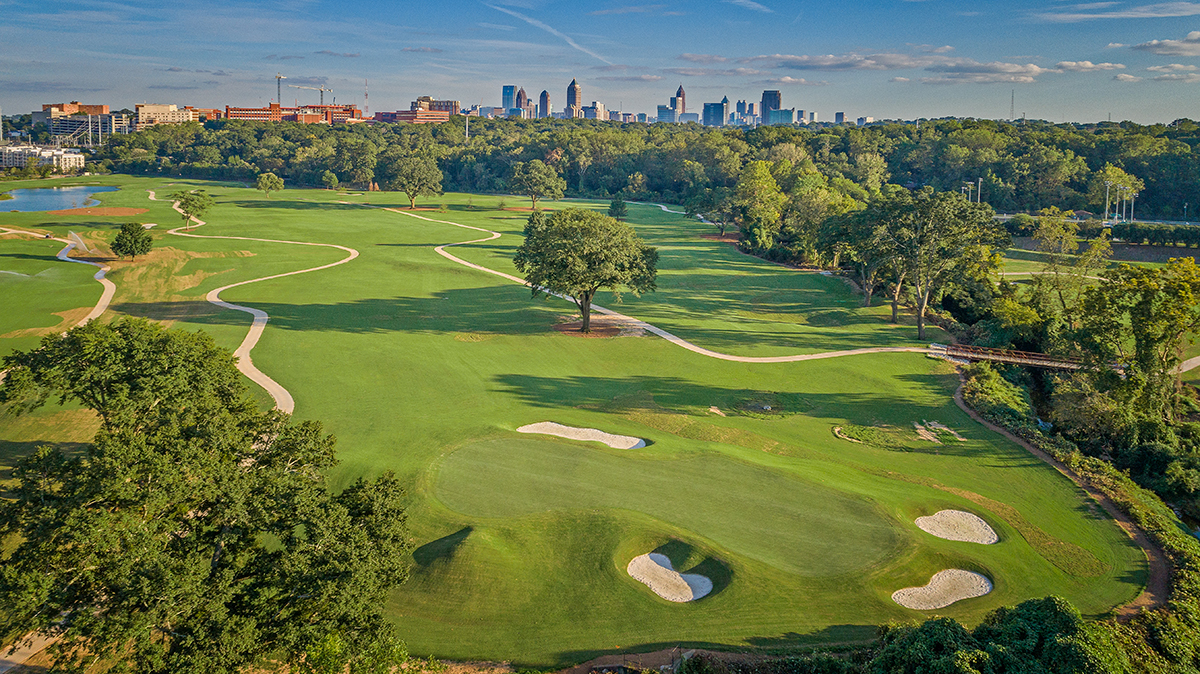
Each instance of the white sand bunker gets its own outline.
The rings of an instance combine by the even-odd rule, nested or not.
[[[708,577],[695,574],[680,574],[673,569],[670,559],[664,555],[657,553],[650,553],[633,558],[627,567],[627,571],[631,577],[643,583],[662,598],[672,602],[683,603],[697,600],[711,593],[714,584]]]
[[[905,588],[897,591],[892,595],[893,601],[904,607],[917,610],[931,610],[945,608],[960,600],[984,596],[991,592],[993,586],[990,580],[981,574],[959,569],[948,569],[935,574],[926,586]]]
[[[615,435],[595,429],[571,427],[552,422],[542,422],[523,426],[515,430],[521,433],[542,434],[576,440],[601,442],[614,449],[635,449],[645,447],[646,443],[643,439],[627,436]]]
[[[999,540],[998,536],[992,527],[985,521],[973,513],[957,510],[942,510],[930,516],[920,517],[915,520],[916,525],[924,531],[942,539],[983,544],[996,544]]]

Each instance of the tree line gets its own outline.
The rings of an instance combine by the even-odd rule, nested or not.
[[[414,156],[435,161],[445,189],[468,192],[506,192],[517,164],[539,160],[561,177],[569,196],[647,200],[719,202],[753,161],[789,162],[792,174],[778,177],[786,195],[810,209],[842,207],[848,200],[862,202],[885,184],[959,192],[970,184],[973,196],[1003,212],[1033,212],[1048,207],[1103,213],[1107,200],[1112,208],[1122,187],[1137,193],[1137,212],[1148,217],[1180,219],[1187,204],[1193,214],[1200,203],[1200,127],[1190,120],[1145,126],[1127,122],[1085,125],[1036,122],[1019,125],[993,121],[953,119],[869,126],[722,128],[660,124],[619,124],[589,120],[474,120],[468,141],[461,117],[440,125],[366,124],[329,126],[228,120],[154,127],[134,134],[111,136],[96,156],[95,167],[120,172],[252,181],[260,173],[272,172],[291,184],[316,186],[345,183],[361,187],[377,182],[385,189],[397,161]]]

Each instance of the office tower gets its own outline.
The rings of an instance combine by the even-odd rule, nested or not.
[[[638,113],[636,116],[636,121],[642,123],[647,123],[649,119],[647,113]]]
[[[582,101],[582,88],[574,78],[567,89],[566,96],[566,105],[565,112],[567,118],[582,117],[581,111],[583,106]]]
[[[818,113],[809,111],[809,116],[808,123],[818,123]]]
[[[782,102],[781,91],[777,90],[767,90],[763,92],[759,114],[766,120],[769,116],[770,111],[775,110],[780,110],[782,107]]]
[[[544,90],[541,94],[539,100],[539,107],[538,118],[547,118],[551,116],[551,105],[549,91]]]
[[[864,126],[870,124],[874,122],[874,118],[869,116],[865,116],[867,117],[862,117],[858,118],[857,123],[860,126]]]
[[[677,120],[676,112],[674,107],[665,105],[659,105],[657,108],[657,122],[670,123],[675,123]]]
[[[747,114],[753,116],[758,116],[760,113],[758,109],[756,109],[756,105],[753,103],[747,103]]]
[[[764,123],[770,125],[790,125],[797,121],[795,108],[790,109],[775,109],[767,111],[763,119]]]
[[[706,126],[724,126],[729,117],[729,101],[726,96],[720,103],[707,103],[703,104],[703,108],[702,123]]]
[[[747,102],[744,100],[739,100],[736,105],[736,112],[740,115],[744,115],[748,113],[747,106]]]
[[[515,103],[512,107],[524,110],[529,105],[529,100],[525,91],[522,86],[517,93],[515,99]]]
[[[835,115],[834,122],[837,124],[841,124],[845,123],[845,112],[836,112]]]
[[[506,111],[515,107],[515,103],[516,85],[504,85],[502,89],[502,106]]]
[[[674,100],[674,105],[677,115],[681,115],[687,113],[686,104],[686,94],[681,84],[676,93]]]

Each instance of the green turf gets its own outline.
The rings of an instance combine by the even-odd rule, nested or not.
[[[882,354],[788,364],[744,364],[706,358],[651,336],[585,340],[550,329],[574,308],[561,300],[531,300],[528,289],[447,261],[432,247],[482,237],[476,232],[353,204],[408,206],[403,195],[376,192],[354,197],[324,190],[286,190],[267,200],[251,189],[209,184],[218,202],[199,233],[337,243],[358,249],[358,259],[334,269],[239,287],[222,297],[268,311],[272,319],[253,356],[257,366],[292,391],[300,418],[320,419],[340,439],[335,484],[393,469],[411,486],[413,576],[389,602],[389,611],[413,652],[554,667],[610,651],[682,644],[765,648],[871,639],[879,623],[925,617],[891,603],[890,593],[951,567],[980,570],[995,580],[995,592],[937,612],[973,623],[998,606],[1052,593],[1067,597],[1089,615],[1100,615],[1139,593],[1146,572],[1142,554],[1078,488],[1029,454],[975,424],[951,402],[958,379],[944,363],[915,354]],[[864,308],[842,280],[768,264],[704,237],[711,228],[653,207],[630,205],[630,223],[662,252],[659,292],[617,303],[607,294],[597,302],[663,327],[701,346],[743,355],[775,355],[861,347],[918,345],[911,317],[892,327],[885,307]],[[157,251],[144,261],[113,267],[118,291],[112,314],[142,315],[209,332],[225,347],[236,347],[249,324],[248,315],[207,305],[203,294],[228,283],[333,262],[340,251],[259,242],[186,239],[165,234],[178,216],[145,198],[145,188],[168,192],[170,179],[103,177],[123,190],[99,196],[106,204],[149,207]],[[526,206],[516,197],[446,195],[418,205],[449,208],[419,215],[501,231],[498,240],[451,250],[467,260],[507,272],[526,215],[496,205]],[[624,573],[631,557],[657,549],[715,581],[715,594],[690,606],[666,603]],[[946,507],[969,509],[991,522],[1002,538],[994,547],[942,541],[917,530],[911,520]],[[1100,575],[1073,575],[1042,557],[1002,515],[977,504],[987,499],[1006,504],[1047,540],[1073,545],[1095,560]],[[515,427],[550,420],[646,438],[650,446],[630,451],[516,434]],[[915,438],[912,421],[940,420],[968,439],[936,446]],[[0,214],[0,225],[43,226],[59,234],[79,224],[36,214]],[[857,445],[833,437],[832,425],[878,428],[879,442]],[[89,228],[99,240],[116,232],[110,223]]]

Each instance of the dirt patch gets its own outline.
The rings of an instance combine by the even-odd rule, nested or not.
[[[992,584],[988,578],[978,573],[957,569],[948,569],[935,574],[927,585],[920,587],[904,588],[893,593],[892,598],[896,603],[907,608],[918,610],[932,610],[944,608],[960,600],[983,596],[991,592]]]
[[[582,320],[577,317],[568,317],[568,322],[560,322],[552,327],[556,331],[571,336],[587,338],[594,338],[637,337],[644,336],[645,330],[635,322],[627,319],[603,315],[592,315],[590,323],[590,333],[581,332]]]
[[[87,207],[85,208],[80,208],[51,211],[46,212],[50,215],[63,216],[94,216],[117,217],[125,217],[139,215],[148,212],[148,209],[125,207]]]
[[[834,435],[840,439],[848,441],[853,443],[862,444],[862,440],[856,439],[845,434],[843,431],[842,427],[838,426],[839,427],[833,427],[832,431]]]

